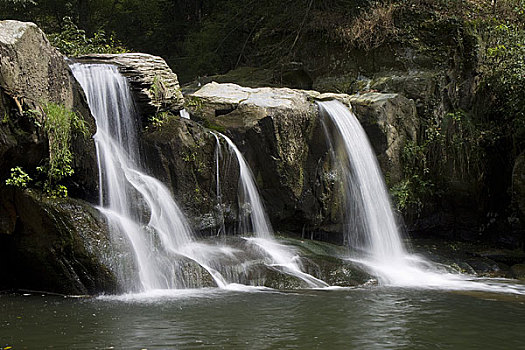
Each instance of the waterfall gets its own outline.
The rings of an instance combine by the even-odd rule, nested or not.
[[[334,153],[339,149],[344,152],[335,155],[336,159],[342,160],[338,166],[346,194],[347,208],[354,208],[353,212],[347,219],[347,234],[350,230],[358,234],[347,238],[354,248],[366,254],[368,258],[377,262],[388,261],[397,261],[404,258],[406,254],[391,206],[389,196],[375,155],[366,134],[355,115],[345,106],[337,101],[329,101],[325,102],[318,102],[322,112],[328,115],[336,132],[330,132],[330,125],[324,121],[325,130],[329,136],[331,147]]]
[[[133,250],[140,280],[139,286],[128,286],[128,288],[142,290],[184,288],[188,283],[180,264],[179,249],[193,241],[193,234],[183,214],[173,199],[168,189],[156,179],[143,173],[140,169],[140,154],[138,146],[136,125],[138,118],[127,81],[118,71],[115,66],[103,64],[85,64],[75,63],[70,66],[74,75],[84,90],[92,113],[96,121],[97,131],[94,137],[96,146],[99,167],[100,209],[108,217],[113,231],[127,238]]]
[[[185,217],[168,190],[161,182],[141,171],[141,160],[137,139],[137,126],[138,118],[127,81],[114,65],[74,63],[70,68],[84,90],[97,125],[97,132],[94,136],[99,166],[100,204],[99,210],[108,218],[114,244],[125,245],[133,252],[133,263],[138,271],[138,282],[129,281],[129,259],[115,263],[118,277],[129,291],[147,292],[162,289],[176,289],[202,286],[199,267],[206,270],[219,288],[235,288],[239,284],[259,284],[265,281],[256,274],[261,259],[271,258],[266,265],[302,279],[312,286],[318,287],[326,284],[301,271],[297,263],[298,256],[272,239],[272,230],[259,197],[250,171],[240,153],[230,140],[223,136],[237,155],[241,169],[243,189],[248,195],[247,206],[253,209],[250,216],[257,237],[247,239],[237,248],[206,242],[197,242]],[[215,134],[217,142],[217,197],[220,205],[221,196],[219,166],[221,151],[219,139]],[[121,254],[115,254],[118,261]]]
[[[172,289],[202,287],[203,268],[220,288],[235,288],[238,283],[259,285],[264,280],[257,272],[263,258],[267,267],[298,278],[312,287],[326,287],[326,283],[302,271],[299,258],[292,249],[276,241],[250,170],[240,151],[230,139],[221,134],[216,134],[216,166],[217,198],[221,198],[219,160],[222,151],[219,138],[223,138],[238,161],[240,172],[240,206],[246,214],[245,235],[251,229],[256,236],[238,240],[235,247],[206,242],[197,242],[187,221],[166,186],[141,170],[141,159],[138,144],[138,118],[127,82],[114,65],[74,63],[70,68],[84,90],[97,125],[97,131],[94,137],[99,167],[100,205],[98,209],[108,217],[113,244],[119,247],[127,246],[132,253],[131,264],[134,268],[128,268],[130,255],[121,251],[112,258],[116,261],[111,267],[128,291],[153,291],[159,289]],[[338,102],[320,102],[319,106],[332,120],[334,133],[344,146],[345,154],[341,167],[347,191],[359,210],[357,223],[365,229],[364,239],[359,240],[359,250],[367,253],[358,260],[378,274],[383,282],[396,285],[429,286],[440,288],[498,290],[498,287],[478,283],[474,286],[461,275],[451,275],[437,271],[433,264],[406,252],[399,235],[378,166],[363,131],[349,110]],[[331,127],[326,125],[328,135]],[[138,276],[130,280],[129,275]],[[336,139],[330,143],[336,145]]]
[[[497,292],[523,293],[522,288],[511,285],[501,285],[481,282],[478,278],[457,273],[450,273],[445,269],[419,256],[409,253],[404,246],[392,209],[388,193],[377,161],[365,132],[354,114],[344,105],[338,101],[317,102],[323,119],[323,123],[331,151],[338,164],[346,199],[347,220],[345,233],[355,256],[349,259],[360,263],[373,274],[377,276],[381,284],[407,287],[464,290],[479,290]]]
[[[317,102],[323,117],[323,124],[329,145],[337,164],[344,190],[346,203],[346,221],[345,230],[346,240],[353,250],[352,260],[362,263],[378,277],[381,283],[393,285],[428,286],[439,286],[458,279],[458,275],[443,274],[438,272],[433,264],[416,255],[409,254],[403,244],[380,168],[366,134],[355,115],[344,105],[338,101]]]
[[[328,286],[325,282],[314,277],[302,271],[299,256],[290,248],[277,242],[274,238],[273,230],[267,216],[255,183],[252,172],[242,154],[231,139],[221,133],[217,134],[224,139],[236,158],[239,166],[239,175],[240,189],[242,189],[239,194],[239,209],[240,221],[243,222],[243,229],[242,234],[246,234],[252,230],[255,237],[245,238],[258,247],[269,256],[270,260],[269,264],[279,269],[283,272],[296,277],[304,281],[311,287],[324,287]]]

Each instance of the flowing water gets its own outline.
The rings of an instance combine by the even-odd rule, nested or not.
[[[265,282],[257,271],[261,271],[260,260],[264,259],[268,267],[297,277],[314,287],[328,286],[325,283],[301,271],[297,256],[294,251],[273,239],[273,231],[265,213],[250,170],[240,152],[226,136],[222,135],[239,161],[241,184],[246,198],[241,207],[248,207],[249,228],[245,232],[254,232],[256,237],[245,238],[252,246],[240,245],[234,247],[213,243],[197,242],[185,217],[168,190],[162,183],[140,170],[140,154],[136,138],[138,117],[135,111],[127,82],[115,66],[100,64],[76,64],[71,66],[73,73],[85,91],[89,105],[97,124],[95,139],[99,164],[100,184],[100,209],[109,219],[114,242],[118,242],[125,238],[127,249],[133,252],[133,259],[120,259],[117,253],[111,260],[117,274],[127,290],[136,292],[163,289],[176,289],[202,286],[203,272],[198,270],[200,266],[211,276],[218,287],[227,288],[237,284],[257,285]],[[134,263],[138,271],[138,279],[129,278],[130,269],[125,266]],[[220,206],[220,172],[217,164],[217,196]],[[220,156],[220,142],[217,142],[217,161]]]
[[[128,295],[90,299],[79,299],[44,296],[22,296],[0,295],[0,348],[8,345],[18,349],[259,349],[465,349],[525,349],[525,306],[523,296],[483,293],[463,293],[442,291],[379,287],[370,288],[333,290],[312,290],[289,293],[283,293],[261,290],[242,292],[214,289],[158,291],[156,295]]]
[[[137,128],[138,118],[127,81],[118,71],[115,66],[100,64],[84,64],[76,63],[71,66],[74,75],[81,85],[87,97],[89,106],[97,125],[97,132],[94,137],[96,146],[99,168],[100,204],[101,210],[110,220],[112,231],[126,237],[133,251],[138,270],[140,285],[127,287],[136,290],[147,290],[167,288],[183,288],[188,284],[181,276],[181,267],[178,263],[178,249],[193,241],[192,232],[186,220],[166,187],[157,180],[140,171],[140,155],[137,139]]]
[[[224,135],[214,134],[217,141],[216,189],[219,206],[221,196],[219,159],[224,151],[219,142],[222,137],[237,160],[240,170],[240,205],[246,217],[244,234],[253,233],[256,237],[240,238],[231,245],[196,240],[182,213],[164,185],[143,172],[136,140],[133,105],[126,82],[114,66],[74,64],[71,68],[85,91],[99,128],[95,137],[100,167],[100,209],[112,223],[115,241],[134,252],[131,261],[123,254],[115,256],[114,270],[121,266],[121,276],[130,274],[122,266],[131,263],[136,266],[137,279],[127,280],[130,294],[81,298],[28,294],[20,295],[0,294],[0,349],[197,349],[525,349],[525,287],[512,280],[478,280],[472,276],[454,275],[439,270],[436,265],[412,254],[403,246],[379,168],[363,131],[349,110],[337,102],[319,102],[320,109],[326,114],[325,126],[335,158],[340,160],[339,169],[348,201],[347,232],[354,259],[380,278],[380,285],[355,288],[321,288],[282,292],[264,287],[246,286],[260,284],[254,273],[263,259],[268,267],[300,278],[312,287],[325,287],[324,283],[302,272],[299,260],[294,251],[276,241],[249,168],[235,144]],[[190,265],[209,274],[219,288],[188,289],[198,286],[187,270]]]

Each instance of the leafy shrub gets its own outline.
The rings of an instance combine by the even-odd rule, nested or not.
[[[64,186],[59,184],[61,180],[72,175],[74,171],[72,167],[73,157],[71,150],[71,139],[73,133],[81,133],[85,138],[88,134],[88,129],[84,121],[75,113],[69,110],[62,105],[52,103],[48,103],[44,105],[43,111],[45,115],[43,126],[49,140],[49,163],[37,169],[45,175],[46,179],[44,183],[44,191],[50,195],[62,197],[67,196],[67,190]]]
[[[70,17],[65,17],[62,32],[51,34],[48,37],[52,45],[58,48],[60,52],[67,56],[74,57],[94,53],[123,53],[128,51],[119,41],[115,39],[113,35],[107,36],[104,30],[100,29],[94,33],[92,37],[88,37],[85,31],[81,29],[74,23]]]
[[[16,167],[11,169],[11,173],[9,178],[5,181],[6,185],[14,186],[20,188],[26,188],[28,184],[32,181],[32,178],[20,167]]]

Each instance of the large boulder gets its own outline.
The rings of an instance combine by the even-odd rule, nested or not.
[[[103,246],[107,240],[107,227],[97,213],[86,203],[71,199],[52,199],[33,191],[16,189],[5,184],[12,168],[20,167],[35,179],[39,174],[37,167],[45,165],[50,155],[50,146],[53,142],[43,128],[47,120],[46,105],[52,103],[74,112],[85,122],[91,135],[95,133],[95,122],[89,111],[82,89],[73,76],[64,56],[51,46],[44,34],[35,24],[15,21],[0,21],[0,242],[0,253],[3,257],[0,269],[0,284],[3,289],[14,288],[33,289],[65,293],[81,294],[114,291],[116,287],[115,278],[98,256],[104,252]],[[70,196],[96,201],[98,195],[96,154],[93,139],[73,133],[71,141],[74,175],[65,180]]]
[[[236,192],[238,176],[238,171],[224,169],[229,174],[222,173],[221,186],[223,197],[226,201],[219,204],[217,198],[216,167],[217,161],[215,152],[217,145],[216,139],[208,129],[193,121],[176,116],[172,116],[164,120],[161,126],[150,126],[143,132],[141,140],[146,166],[151,173],[170,188],[190,221],[192,227],[198,231],[205,231],[221,227],[224,219],[226,223],[232,225],[236,219]]]
[[[45,122],[45,116],[42,112],[45,103],[55,103],[75,112],[86,122],[92,135],[95,131],[95,124],[87,106],[82,90],[74,78],[64,58],[49,42],[43,33],[35,24],[8,20],[0,22],[0,186],[2,186],[12,167],[21,166],[28,172],[35,171],[36,167],[42,165],[44,159],[48,157],[48,147],[49,141],[42,127]],[[71,194],[90,199],[96,197],[97,177],[96,155],[93,141],[89,138],[73,136],[72,145],[74,155],[82,155],[74,157],[73,166],[75,174],[68,184]]]
[[[2,257],[0,264],[0,289],[23,289],[72,294],[93,294],[105,292],[114,292],[118,290],[115,274],[109,268],[109,257],[113,256],[109,242],[109,235],[104,217],[87,203],[72,199],[49,199],[29,190],[21,190],[10,188],[0,189],[0,205],[2,209],[0,216],[0,253]]]
[[[121,73],[128,78],[136,102],[143,117],[147,117],[161,111],[167,111],[176,112],[183,108],[183,97],[179,85],[177,76],[169,67],[164,60],[160,57],[142,53],[125,53],[121,54],[96,54],[86,55],[79,58],[82,62],[89,62],[113,64],[118,66]]]

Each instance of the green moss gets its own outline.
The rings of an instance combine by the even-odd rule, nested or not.
[[[225,127],[214,123],[208,119],[205,119],[203,125],[204,123],[204,127],[205,127],[212,130],[217,131],[221,133],[225,133],[226,130]]]

